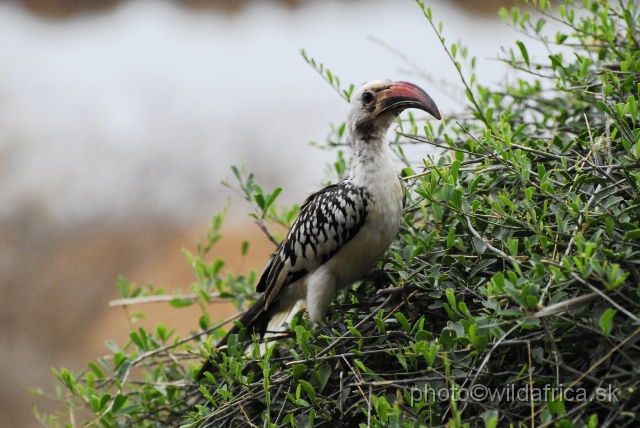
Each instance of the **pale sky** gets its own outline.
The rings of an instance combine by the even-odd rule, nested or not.
[[[368,38],[373,36],[399,49],[436,78],[457,82],[454,69],[417,5],[413,1],[313,2],[291,11],[282,6],[258,2],[235,16],[189,11],[170,2],[143,0],[129,2],[99,16],[82,16],[66,20],[48,20],[30,14],[12,4],[0,3],[0,216],[6,216],[28,203],[39,205],[65,224],[97,219],[121,219],[131,215],[152,215],[189,221],[208,217],[225,204],[230,193],[218,183],[231,175],[229,167],[243,160],[266,188],[283,187],[282,203],[299,202],[324,179],[325,164],[335,156],[308,146],[309,141],[326,138],[330,123],[341,124],[347,105],[300,57],[300,47],[341,77],[344,87],[378,78],[410,80],[425,88],[445,113],[460,108],[432,83],[406,74],[401,60]],[[517,34],[498,19],[469,16],[445,2],[433,2],[434,15],[445,24],[447,43],[461,39],[479,59],[478,78],[485,82],[499,82],[504,76],[503,66],[495,58],[502,44],[513,45]]]

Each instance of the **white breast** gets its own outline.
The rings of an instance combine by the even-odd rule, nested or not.
[[[338,287],[346,287],[358,280],[369,271],[388,249],[395,237],[402,221],[403,211],[404,189],[398,177],[388,156],[379,156],[356,169],[352,181],[357,185],[366,187],[373,196],[373,207],[359,233],[327,263],[335,259],[336,271],[339,281]]]
[[[329,260],[305,277],[307,292],[307,308],[311,321],[315,322],[324,312],[338,289],[348,287],[368,273],[388,249],[395,237],[402,221],[404,194],[404,189],[393,167],[390,156],[373,156],[353,167],[350,181],[357,185],[366,187],[373,197],[373,206],[367,217],[366,222],[355,237],[345,245]]]

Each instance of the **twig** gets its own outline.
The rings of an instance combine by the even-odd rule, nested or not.
[[[559,302],[544,308],[534,313],[521,318],[519,319],[523,321],[530,319],[557,315],[569,311],[586,304],[600,297],[600,294],[596,293],[589,293],[591,294],[584,295],[571,299]]]
[[[176,294],[174,295],[157,295],[118,299],[109,301],[108,305],[109,307],[120,306],[127,306],[139,304],[162,302],[172,301],[173,299],[196,300],[200,297],[196,294]],[[220,297],[220,293],[214,292],[209,294],[209,298],[216,299]],[[229,301],[233,299],[222,298],[221,301]]]
[[[519,266],[519,262],[514,258],[508,255],[502,251],[493,246],[489,243],[474,229],[472,225],[469,217],[467,215],[467,223],[470,230],[475,237],[480,240],[492,251],[511,262],[515,266]]]
[[[402,293],[411,292],[415,290],[420,287],[418,285],[414,283],[415,284],[409,284],[402,286],[397,287],[391,286],[387,288],[381,289],[380,289],[375,293],[379,295],[384,295],[388,294],[395,295],[399,293]]]
[[[418,291],[414,291],[405,299],[399,304],[383,318],[383,321],[385,321],[389,318],[401,308],[407,304],[408,300],[409,299],[415,295]]]
[[[584,280],[576,274],[572,272],[572,275],[577,281],[586,286],[606,300],[610,304],[633,320],[636,324],[640,324],[640,319],[620,305],[600,290],[595,287]]]
[[[279,246],[279,243],[271,233],[268,229],[263,219],[259,219],[261,220],[256,220],[256,222],[271,242],[277,247]]]

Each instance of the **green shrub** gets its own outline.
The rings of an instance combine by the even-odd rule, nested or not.
[[[498,89],[481,86],[474,76],[475,60],[463,46],[445,43],[441,27],[420,0],[418,5],[459,71],[469,102],[468,110],[439,124],[420,123],[412,117],[398,125],[395,149],[403,159],[406,144],[430,144],[444,149],[440,158],[426,157],[421,168],[407,166],[402,172],[410,198],[403,227],[378,276],[345,291],[334,301],[321,327],[311,327],[302,314],[293,320],[290,338],[268,343],[262,356],[257,345],[249,358],[232,346],[218,365],[219,373],[200,386],[192,381],[202,361],[198,348],[207,356],[222,331],[203,314],[202,333],[179,341],[160,325],[155,332],[135,331],[128,345],[81,373],[55,372],[67,390],[59,394],[68,409],[87,407],[94,413],[93,426],[404,426],[636,426],[640,421],[640,345],[640,196],[640,124],[637,113],[640,90],[640,10],[634,2],[584,0],[576,6],[567,2],[552,13],[550,1],[530,0],[525,9],[501,10],[503,20],[549,50],[549,57],[536,63],[521,40],[505,48],[502,59],[512,70],[513,81]],[[197,300],[205,309],[212,293],[235,299],[239,306],[251,298],[255,275],[237,278],[220,274],[221,262],[206,264],[201,259],[217,238],[222,216],[218,216],[201,254],[187,256],[197,275],[193,299],[173,298],[176,307]],[[289,225],[296,210],[275,211],[273,194],[267,196],[243,170],[235,169],[241,192],[255,208],[255,218],[267,232],[270,221]],[[341,92],[339,79],[305,55],[305,59],[347,99],[351,90]],[[563,30],[552,36],[545,32],[546,21],[562,22]],[[334,128],[329,145],[344,144],[343,127]],[[348,162],[341,156],[332,169],[340,176]],[[140,292],[121,282],[124,298]],[[54,426],[57,416],[40,416]]]

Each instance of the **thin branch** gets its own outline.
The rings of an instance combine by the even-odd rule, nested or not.
[[[474,229],[472,225],[469,217],[467,215],[467,224],[469,229],[475,237],[483,242],[490,250],[504,258],[509,261],[515,266],[519,266],[518,260],[508,255],[502,251],[493,246],[488,242]]]
[[[108,302],[108,307],[121,306],[128,306],[140,304],[163,302],[168,302],[175,299],[188,300],[197,300],[200,296],[196,294],[176,294],[172,295],[158,295],[144,296],[133,298],[127,298],[112,300]],[[220,301],[231,301],[231,298],[220,298],[220,293],[216,292],[213,292],[208,294],[211,299],[216,299]]]
[[[268,228],[264,221],[264,219],[259,219],[261,220],[255,220],[256,224],[258,224],[261,229],[272,243],[277,247],[279,246],[279,243],[271,233]]]

